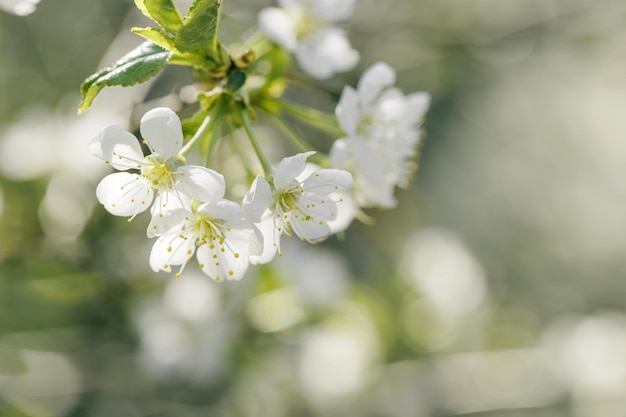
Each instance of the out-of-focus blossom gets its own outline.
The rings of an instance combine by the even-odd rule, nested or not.
[[[221,317],[220,287],[213,284],[197,271],[188,271],[183,279],[169,281],[167,285],[162,299],[149,301],[135,309],[134,316],[140,339],[140,360],[148,373],[165,382],[180,381],[204,385],[214,384],[217,377],[226,371],[226,357],[234,328],[228,317]]]
[[[380,342],[372,324],[371,319],[362,307],[357,305],[345,304],[336,317],[337,321],[330,320],[328,324],[309,329],[302,340],[302,347],[298,370],[298,374],[303,392],[314,407],[323,409],[339,400],[350,398],[365,388],[370,381],[380,354]]]
[[[359,53],[351,46],[344,29],[332,25],[333,23],[347,20],[353,13],[355,0],[340,0],[336,1],[318,0],[278,0],[280,8],[270,7],[264,9],[259,13],[258,20],[261,30],[272,40],[288,51],[293,53],[302,69],[311,76],[320,79],[326,79],[338,72],[344,72],[353,69],[359,61]]]
[[[19,355],[27,372],[16,375],[0,375],[0,398],[3,404],[9,404],[27,415],[44,415],[52,417],[60,417],[68,415],[79,401],[80,396],[83,386],[79,372],[74,363],[65,356],[54,352],[27,350],[21,350]]]
[[[419,128],[430,103],[430,97],[427,93],[421,92],[405,95],[394,86],[396,78],[395,71],[387,64],[380,62],[373,65],[365,71],[360,79],[356,90],[349,86],[345,86],[336,109],[336,116],[347,137],[337,140],[333,145],[330,156],[332,166],[350,171],[353,175],[355,183],[352,193],[360,206],[364,208],[374,207],[389,208],[395,207],[396,203],[393,193],[395,186],[406,186],[410,175],[413,171],[411,160],[414,156],[421,137]]]
[[[306,152],[282,159],[275,171],[272,180],[273,192],[265,179],[259,177],[252,186],[255,194],[263,195],[260,199],[269,202],[270,210],[266,212],[261,222],[261,229],[264,233],[265,243],[264,253],[259,257],[253,257],[253,263],[264,263],[272,259],[277,250],[280,254],[280,236],[284,234],[290,237],[295,233],[298,237],[311,243],[320,241],[326,238],[332,233],[328,223],[337,216],[337,205],[341,203],[331,195],[349,189],[352,185],[351,175],[346,171],[335,169],[318,169],[310,173],[305,172],[307,158],[315,152]]]
[[[141,174],[121,172],[108,175],[99,184],[96,191],[98,199],[111,214],[122,216],[134,216],[146,210],[156,200],[152,208],[154,222],[148,232],[149,236],[159,232],[159,215],[170,203],[177,204],[181,199],[180,192],[202,201],[216,201],[222,197],[225,190],[223,178],[219,173],[201,166],[184,165],[184,158],[179,155],[183,145],[183,137],[180,119],[170,108],[156,108],[146,113],[142,119],[140,128],[141,134],[151,151],[150,155],[144,157],[141,147],[135,136],[116,125],[106,126],[89,144],[89,150],[92,155],[97,156],[118,170],[141,169]]]
[[[37,5],[42,0],[0,0],[0,9],[13,14],[20,16],[25,16],[31,14],[36,11]]]

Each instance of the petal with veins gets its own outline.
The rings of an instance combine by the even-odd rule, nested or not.
[[[149,208],[153,198],[153,194],[150,186],[139,175],[123,172],[111,174],[105,177],[98,185],[96,191],[96,195],[101,204],[113,215],[122,216],[133,216]]]
[[[140,131],[142,136],[158,156],[164,159],[175,156],[181,149],[183,145],[183,137],[181,123],[179,118],[175,112],[168,108],[162,107],[148,111],[141,120],[140,127]]]
[[[263,215],[270,205],[272,201],[272,196],[271,189],[267,181],[262,176],[257,176],[243,199],[242,206],[244,217],[254,223],[260,222]]]
[[[198,207],[197,211],[213,219],[221,221],[225,224],[232,223],[241,223],[242,215],[242,210],[238,203],[225,199],[212,203],[205,203]]]
[[[302,182],[304,189],[309,192],[321,195],[327,195],[333,192],[339,192],[352,187],[353,181],[351,174],[345,170],[335,169],[319,169]]]
[[[315,153],[314,151],[308,151],[310,152],[301,153],[282,159],[275,171],[274,176],[274,184],[276,188],[280,190],[289,187],[297,176],[304,170],[307,158]]]
[[[223,246],[205,244],[197,248],[197,258],[201,269],[210,277],[218,281],[226,279],[231,280],[238,280],[242,278],[248,267],[248,261],[247,256],[242,256],[243,251],[238,247],[226,239]]]
[[[143,161],[144,157],[141,147],[136,137],[118,125],[108,125],[95,137],[88,142],[88,150],[91,154],[100,158],[108,162],[115,168],[119,170],[125,170],[134,168],[138,168]]]
[[[195,241],[187,236],[182,237],[178,234],[168,234],[158,238],[151,251],[149,263],[152,269],[156,272],[162,270],[170,272],[172,265],[183,265],[192,257],[195,249]]]
[[[198,200],[208,202],[214,202],[222,199],[225,193],[225,184],[223,176],[215,171],[204,167],[199,166],[187,165],[179,168],[176,172],[176,177],[179,182],[176,187],[191,197]]]

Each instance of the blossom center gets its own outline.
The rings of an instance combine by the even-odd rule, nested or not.
[[[141,175],[156,189],[173,189],[175,181],[174,172],[168,164],[157,158],[149,157],[145,159],[149,162],[142,166],[142,171]]]
[[[297,38],[301,39],[314,34],[328,25],[324,22],[307,13],[298,13],[300,14],[295,16],[296,24],[295,30]]]

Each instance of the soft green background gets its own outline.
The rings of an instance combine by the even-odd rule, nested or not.
[[[79,85],[85,77],[141,42],[129,29],[150,24],[128,0],[43,0],[35,14],[25,17],[0,14],[0,416],[184,416],[535,417],[623,417],[626,409],[626,234],[626,15],[626,2],[606,0],[360,0],[349,28],[351,40],[363,57],[357,70],[322,83],[331,95],[289,90],[293,99],[330,112],[343,84],[355,85],[362,70],[381,59],[398,70],[398,85],[406,92],[425,90],[433,95],[419,170],[409,190],[398,191],[398,209],[373,213],[375,226],[353,225],[343,237],[315,246],[287,245],[285,257],[266,267],[253,267],[242,282],[217,284],[192,271],[181,280],[149,271],[145,215],[131,222],[110,216],[96,203],[93,188],[106,172],[86,154],[85,143],[107,123],[123,123],[133,130],[144,111],[158,105],[178,105],[191,79],[183,68],[168,68],[155,83],[127,90],[109,89],[84,116],[75,116]],[[257,10],[270,3],[226,0],[221,36],[229,43],[253,25]],[[264,143],[284,144],[275,131],[259,126]],[[326,149],[329,142],[304,129]]]

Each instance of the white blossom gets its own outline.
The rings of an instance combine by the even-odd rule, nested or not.
[[[310,172],[305,171],[307,167],[306,160],[313,152],[306,152],[285,158],[281,161],[275,170],[272,181],[273,189],[263,177],[257,177],[248,195],[255,195],[259,201],[265,201],[269,203],[269,208],[260,222],[260,228],[264,235],[265,245],[263,253],[259,256],[251,259],[251,263],[265,263],[272,259],[275,253],[280,251],[280,236],[284,234],[290,237],[294,234],[303,240],[313,243],[321,241],[333,233],[328,223],[337,217],[337,206],[342,202],[335,195],[352,187],[353,183],[352,177],[347,171],[335,169],[315,169]]]
[[[235,202],[223,199],[223,194],[212,201],[206,202],[183,200],[182,206],[164,211],[162,224],[166,230],[158,238],[151,251],[150,260],[151,268],[156,272],[160,270],[170,272],[172,266],[182,266],[176,275],[179,278],[185,266],[191,259],[195,253],[200,269],[211,278],[217,281],[224,279],[233,280],[240,280],[248,268],[250,255],[260,255],[262,248],[262,235],[251,222],[244,218],[241,206]]]
[[[391,208],[397,204],[392,194],[396,186],[405,186],[413,170],[412,160],[421,137],[420,127],[430,103],[430,97],[427,93],[421,92],[405,95],[394,86],[396,78],[395,71],[385,63],[378,62],[365,71],[358,83],[356,90],[346,85],[336,109],[336,115],[340,126],[347,136],[336,141],[333,145],[330,155],[332,166],[347,170],[353,174],[355,185],[352,192],[359,205],[364,208],[372,207]]]
[[[179,204],[183,194],[196,199],[206,201],[217,200],[216,196],[223,196],[225,188],[223,177],[219,173],[201,166],[186,165],[183,157],[179,155],[183,142],[182,130],[180,120],[174,112],[167,108],[156,108],[146,113],[141,121],[140,131],[145,143],[152,152],[146,158],[136,137],[117,125],[106,126],[101,133],[90,141],[89,149],[92,154],[99,157],[118,170],[124,171],[137,169],[140,173],[119,172],[108,175],[99,184],[96,191],[97,198],[109,213],[120,216],[134,216],[150,207],[156,195],[156,201],[152,209],[152,215],[158,217],[171,204]],[[150,238],[158,232],[154,226],[159,227],[157,222],[148,232]]]
[[[359,61],[359,53],[351,46],[344,29],[332,25],[333,23],[347,20],[353,13],[355,0],[278,0],[280,8],[272,7],[265,8],[259,13],[258,20],[260,29],[272,40],[288,51],[294,53],[296,59],[303,70],[312,77],[320,79],[326,79],[338,72],[344,72],[353,69]]]

